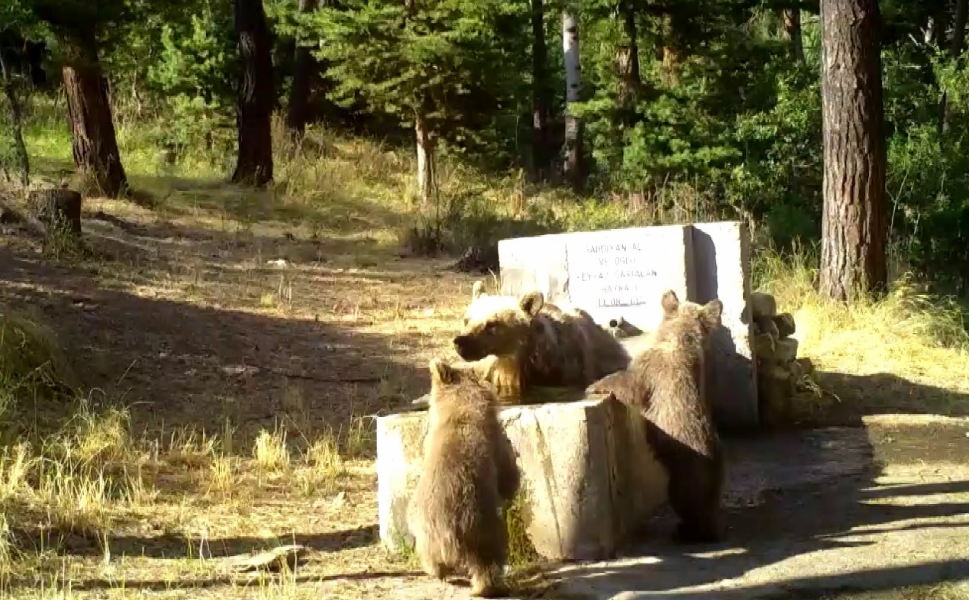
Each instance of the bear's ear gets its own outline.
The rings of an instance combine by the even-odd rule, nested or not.
[[[445,384],[452,383],[455,378],[455,374],[453,368],[443,360],[435,358],[430,361],[429,367],[431,375],[432,384]]]
[[[533,317],[536,316],[543,307],[545,301],[543,293],[540,291],[534,291],[521,296],[519,303],[521,309],[526,313]]]
[[[485,294],[484,289],[484,281],[478,280],[474,282],[472,290],[472,300],[476,300],[480,297]]]
[[[710,301],[701,308],[700,313],[700,317],[703,324],[707,330],[711,330],[715,329],[721,325],[723,305],[719,299],[715,299]]]
[[[679,307],[679,299],[673,290],[668,290],[663,295],[661,299],[661,304],[665,314],[668,317],[674,316],[677,312]]]

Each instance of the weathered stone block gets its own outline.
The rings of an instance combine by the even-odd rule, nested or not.
[[[500,410],[500,420],[516,451],[523,484],[522,499],[526,507],[526,535],[540,556],[554,560],[595,560],[612,556],[621,543],[666,500],[666,474],[647,445],[642,417],[611,398],[596,397],[576,402],[510,407]],[[378,504],[381,541],[393,551],[413,542],[406,522],[407,504],[420,476],[422,444],[427,431],[427,412],[418,411],[377,418],[377,442]]]
[[[791,400],[795,391],[795,383],[793,375],[789,369],[781,365],[767,366],[761,373],[761,379],[760,398],[767,422],[784,422],[791,413]]]
[[[783,313],[774,316],[771,320],[778,331],[778,336],[784,338],[793,335],[796,331],[796,324],[792,315],[788,313]]]
[[[752,292],[748,298],[749,311],[752,319],[767,318],[773,317],[777,311],[776,300],[772,295],[760,292]]]
[[[776,340],[774,356],[776,361],[780,363],[787,363],[795,360],[797,356],[798,344],[798,340],[794,338],[786,338]]]
[[[719,425],[735,428],[753,428],[759,424],[756,363],[751,343],[751,322],[746,313],[747,299],[750,295],[750,278],[749,235],[745,226],[737,221],[692,224],[696,290],[695,301],[703,304],[717,297],[723,304],[722,321],[723,327],[711,337],[707,376],[710,383],[708,387]]]
[[[759,318],[754,320],[753,325],[753,332],[756,334],[767,334],[777,338],[781,337],[777,326],[771,318]]]
[[[765,362],[773,362],[775,355],[775,349],[777,338],[765,333],[754,335],[754,348],[756,359]]]

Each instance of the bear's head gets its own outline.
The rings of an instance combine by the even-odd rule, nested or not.
[[[465,313],[461,333],[452,340],[456,351],[462,359],[472,361],[482,359],[490,355],[505,357],[517,355],[527,342],[532,321],[539,313],[544,305],[544,295],[537,290],[518,297],[485,294],[483,281],[476,281],[472,291],[472,300]]]
[[[487,392],[490,388],[486,379],[496,360],[494,356],[484,360],[472,362],[454,363],[437,358],[430,360],[429,367],[431,379],[431,386],[430,403],[432,404],[444,397],[443,391],[448,388],[463,386],[470,386]]]
[[[657,342],[665,340],[687,340],[701,345],[705,344],[713,331],[720,327],[723,305],[719,299],[712,300],[702,305],[689,301],[680,301],[673,290],[669,290],[662,295],[663,318],[656,332],[656,338]]]

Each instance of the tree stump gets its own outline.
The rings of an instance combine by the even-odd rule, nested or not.
[[[50,229],[60,227],[74,235],[81,235],[81,213],[82,199],[81,194],[72,189],[50,189],[38,190],[30,192],[28,200],[31,209],[40,221]]]

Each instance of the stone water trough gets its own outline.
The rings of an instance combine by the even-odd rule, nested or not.
[[[499,241],[502,293],[514,295],[538,289],[552,302],[567,302],[586,310],[604,327],[651,332],[661,316],[659,300],[664,290],[674,289],[681,298],[703,303],[717,297],[724,303],[723,328],[712,339],[708,375],[715,415],[722,426],[756,427],[760,419],[755,358],[751,344],[751,319],[747,305],[749,282],[749,238],[745,227],[737,221],[548,235]],[[641,417],[610,397],[585,395],[580,391],[531,389],[521,405],[504,407],[499,417],[517,453],[524,488],[516,502],[528,540],[538,555],[551,560],[598,560],[607,558],[666,501],[666,475],[646,441]],[[381,417],[377,423],[378,502],[381,540],[394,552],[410,545],[413,539],[406,525],[407,504],[420,476],[422,444],[427,431],[426,409]],[[652,335],[645,333],[621,339],[633,356],[649,345]]]
[[[508,406],[499,411],[500,420],[517,453],[523,486],[517,501],[528,542],[541,557],[553,560],[598,560],[613,556],[618,545],[666,501],[666,475],[646,443],[641,417],[610,396],[592,395],[547,402],[540,394],[577,394],[561,390],[536,390],[532,400],[542,403]],[[420,476],[422,446],[428,426],[427,410],[417,410],[377,418],[378,502],[381,541],[396,553],[414,544],[406,522],[407,505]]]

